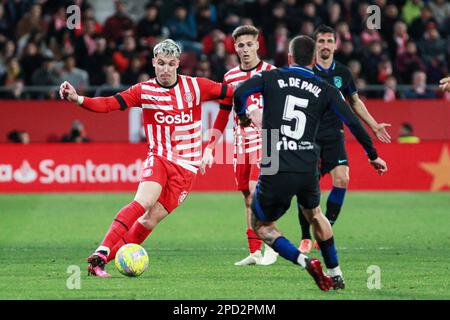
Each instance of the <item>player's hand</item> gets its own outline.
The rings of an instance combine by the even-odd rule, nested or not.
[[[387,166],[384,160],[378,157],[374,160],[369,160],[370,164],[374,167],[378,174],[382,175],[388,171]]]
[[[243,116],[239,117],[239,125],[243,127],[247,127],[250,126],[250,125],[252,121],[245,113]]]
[[[258,130],[261,130],[262,124],[262,111],[259,109],[255,109],[248,113],[248,117],[250,118],[252,122]]]
[[[379,123],[381,124],[377,124],[373,130],[374,133],[378,139],[379,140],[382,142],[386,143],[390,143],[391,141],[391,137],[388,133],[386,129],[386,127],[390,127],[391,125],[392,124],[384,123]]]
[[[440,80],[440,84],[439,86],[441,90],[445,92],[446,91],[450,92],[450,77],[445,77],[447,78],[444,78]]]
[[[200,166],[200,171],[202,175],[205,174],[206,170],[206,166],[208,166],[210,169],[214,161],[213,150],[207,146],[204,150],[203,155]]]
[[[61,99],[65,99],[71,102],[75,102],[75,104],[78,100],[78,95],[75,89],[69,82],[66,81],[61,84],[59,92]]]

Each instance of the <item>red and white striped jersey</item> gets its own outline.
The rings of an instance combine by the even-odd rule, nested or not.
[[[235,154],[250,153],[261,149],[261,138],[255,127],[252,125],[245,127],[240,126],[238,117],[234,114]],[[276,67],[261,60],[260,63],[255,67],[249,70],[243,70],[238,66],[228,71],[224,76],[223,83],[235,86],[241,82],[250,78],[261,71],[275,69]],[[250,95],[247,102],[248,110],[255,108],[263,109],[263,99],[261,93]]]
[[[125,107],[141,107],[144,127],[149,147],[149,155],[156,155],[164,158],[196,174],[201,160],[202,153],[201,102],[226,98],[231,103],[233,88],[224,84],[215,82],[205,78],[200,78],[178,75],[177,82],[169,87],[162,86],[153,78],[145,82],[139,83],[118,94],[118,100],[126,104]]]

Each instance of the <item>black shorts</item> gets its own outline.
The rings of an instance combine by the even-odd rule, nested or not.
[[[319,176],[317,172],[311,173],[280,172],[274,175],[260,175],[253,199],[252,204],[252,210],[258,219],[262,221],[269,222],[276,221],[289,209],[293,196],[297,196],[298,204],[307,209],[311,209],[320,205],[320,197]]]
[[[316,142],[320,148],[320,172],[322,176],[328,173],[336,167],[336,166],[343,165],[349,166],[348,158],[345,146],[345,141],[343,133],[339,138],[328,139],[318,140]]]

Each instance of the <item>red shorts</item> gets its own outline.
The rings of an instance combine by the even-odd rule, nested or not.
[[[147,181],[151,181],[159,183],[162,187],[162,191],[158,200],[169,213],[178,207],[185,199],[191,190],[195,180],[196,174],[181,167],[182,166],[177,165],[162,157],[152,155],[147,158],[141,169],[140,182]]]
[[[239,191],[245,190],[249,190],[249,181],[258,181],[260,173],[260,164],[259,153],[255,152],[251,152],[253,153],[248,153],[235,155],[234,162],[234,171],[236,184]]]

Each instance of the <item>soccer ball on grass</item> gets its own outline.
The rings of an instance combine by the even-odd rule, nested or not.
[[[117,252],[115,258],[115,264],[120,273],[126,276],[132,277],[136,277],[141,275],[148,267],[149,258],[147,253],[143,247],[137,244],[133,244],[129,243],[122,246]]]

